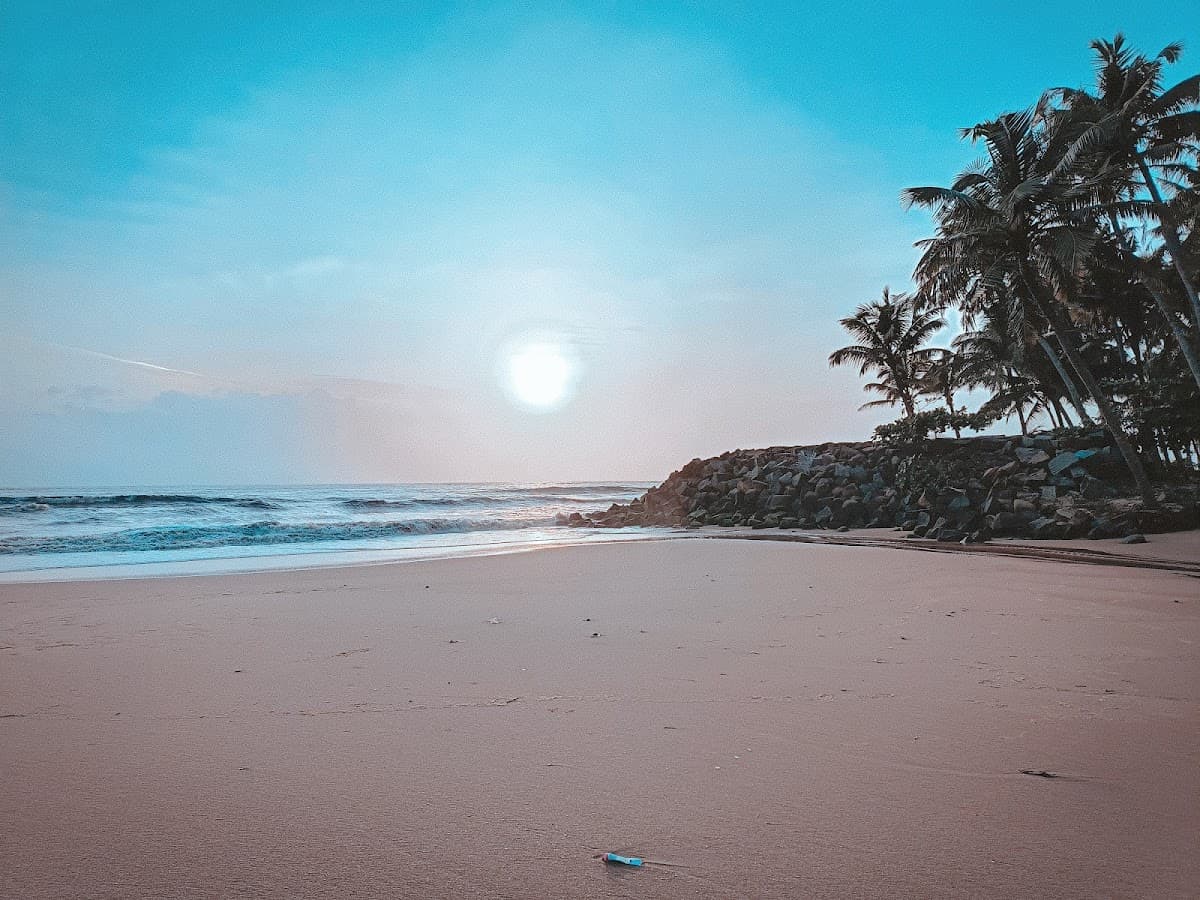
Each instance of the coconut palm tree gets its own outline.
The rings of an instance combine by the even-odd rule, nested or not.
[[[1164,66],[1177,61],[1183,48],[1171,43],[1152,58],[1134,53],[1120,33],[1111,41],[1091,41],[1097,64],[1096,94],[1062,87],[1047,93],[1048,99],[1061,98],[1066,105],[1065,113],[1075,120],[1076,135],[1058,163],[1059,170],[1074,169],[1097,189],[1098,197],[1107,204],[1109,225],[1124,250],[1136,261],[1134,244],[1118,221],[1118,213],[1156,222],[1169,259],[1187,297],[1190,312],[1184,317],[1194,329],[1200,329],[1200,298],[1197,293],[1195,265],[1189,265],[1179,227],[1180,213],[1170,201],[1196,183],[1197,142],[1200,138],[1200,74],[1194,75],[1169,88],[1163,89]],[[1192,340],[1178,324],[1176,313],[1163,295],[1162,285],[1143,278],[1200,384],[1200,368]],[[1148,201],[1137,198],[1142,189],[1150,196]],[[1135,272],[1142,268],[1134,261]]]
[[[880,394],[883,398],[863,404],[862,408],[901,404],[909,417],[914,415],[924,373],[937,350],[923,345],[946,324],[920,295],[893,294],[885,287],[880,301],[860,305],[853,315],[842,319],[840,323],[857,343],[842,348],[829,355],[829,365],[858,364],[860,376],[872,373],[877,380],[866,385],[865,390]]]
[[[939,303],[958,306],[968,312],[978,309],[1012,280],[1021,287],[1016,299],[1029,303],[1036,318],[1047,323],[1079,379],[1092,396],[1101,420],[1120,451],[1147,506],[1157,503],[1147,475],[1113,405],[1080,352],[1075,330],[1068,313],[1071,298],[1078,291],[1078,278],[1098,237],[1097,214],[1086,214],[1092,206],[1091,188],[1057,169],[1074,136],[1040,106],[1033,109],[1008,114],[966,130],[963,134],[983,144],[987,156],[960,176],[951,187],[916,187],[902,193],[906,203],[932,210],[937,226],[937,236],[917,243],[924,250],[914,275],[920,289]]]
[[[918,385],[920,394],[943,401],[951,417],[951,425],[956,437],[961,437],[961,428],[955,417],[955,394],[967,386],[964,370],[964,362],[958,354],[951,350],[936,350],[932,355]]]
[[[1016,415],[1023,435],[1028,433],[1030,419],[1040,411],[1052,412],[1057,409],[1054,391],[1047,382],[1043,372],[1037,370],[1030,352],[1029,328],[1023,319],[1020,305],[1004,298],[991,305],[983,314],[981,327],[971,328],[975,323],[974,318],[967,321],[968,328],[955,338],[953,345],[958,360],[959,376],[962,386],[987,389],[992,395],[979,410],[985,417],[994,416],[1000,418]]]

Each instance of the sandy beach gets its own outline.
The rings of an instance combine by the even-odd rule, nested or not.
[[[962,554],[731,540],[673,540],[553,549],[495,557],[258,574],[0,586],[0,894],[7,897],[1194,897],[1200,889],[1200,584],[1187,573]],[[603,865],[596,855],[609,850],[645,857],[639,871]],[[1170,537],[1170,553],[1196,559],[1196,534]]]

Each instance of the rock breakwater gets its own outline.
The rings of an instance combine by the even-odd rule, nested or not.
[[[1121,458],[1102,432],[1017,437],[938,438],[910,445],[890,446],[876,442],[827,444],[732,451],[709,459],[695,459],[637,499],[596,514],[561,514],[556,521],[571,526],[614,527],[657,525],[801,529],[900,528],[913,537],[968,543],[985,541],[994,536],[1047,539],[1120,537],[1138,533],[1180,530],[1200,526],[1195,495],[1176,491],[1157,509],[1144,508],[1125,480]]]

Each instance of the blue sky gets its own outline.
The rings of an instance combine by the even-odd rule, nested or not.
[[[1192,4],[1155,4],[1153,17],[1114,3],[760,6],[750,13],[733,4],[384,4],[6,3],[0,11],[0,238],[8,250],[0,264],[0,409],[12,425],[0,440],[0,480],[11,484],[660,477],[689,458],[740,446],[864,437],[887,412],[858,413],[859,381],[851,370],[828,371],[824,359],[842,340],[835,321],[884,287],[905,288],[926,219],[898,205],[902,187],[946,181],[974,155],[955,129],[1031,101],[1047,86],[1090,82],[1088,39],[1121,31],[1151,52],[1173,39],[1200,48]],[[502,347],[532,331],[558,333],[581,363],[571,402],[540,416],[509,404],[497,375]],[[1178,72],[1196,70],[1191,51]]]

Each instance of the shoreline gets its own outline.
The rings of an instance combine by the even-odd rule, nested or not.
[[[0,572],[0,584],[52,584],[85,581],[115,581],[184,577],[199,577],[346,568],[492,556],[554,548],[668,539],[681,536],[678,529],[663,528],[621,533],[610,529],[591,533],[574,533],[562,540],[518,540],[415,547],[312,550],[187,559],[80,566],[56,566]]]
[[[573,537],[562,540],[516,541],[412,548],[310,551],[140,563],[116,563],[98,566],[65,566],[0,572],[0,585],[59,584],[92,581],[118,581],[165,578],[189,578],[397,565],[408,563],[496,556],[582,546],[669,540],[746,540],[966,554],[1035,559],[1072,564],[1106,565],[1200,574],[1200,529],[1154,535],[1143,544],[1123,545],[1118,539],[1053,541],[998,538],[986,543],[952,544],[924,538],[893,537],[894,531],[876,528],[854,529],[847,532],[704,527],[694,528],[636,526],[629,532],[606,529],[584,535],[572,528]],[[1153,555],[1156,550],[1169,554],[1165,557]]]
[[[798,548],[756,540],[640,540],[498,556],[219,576],[0,586],[0,758],[9,802],[0,806],[0,893],[18,896],[462,896],[970,896],[1056,895],[1185,896],[1200,878],[1197,751],[1200,735],[1200,612],[1194,580],[1176,571],[1053,564],[1045,560],[821,544]],[[594,857],[608,850],[668,864],[633,872],[607,868]]]

